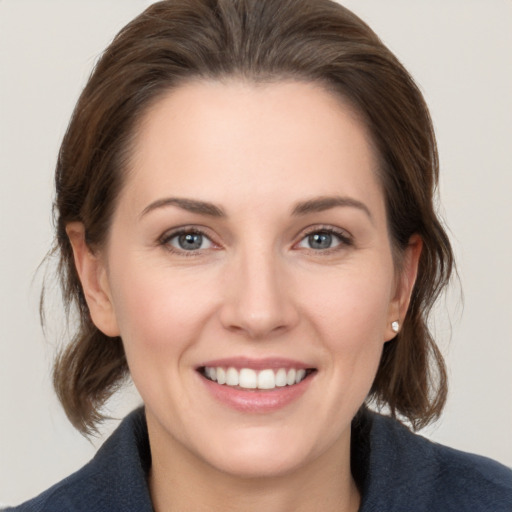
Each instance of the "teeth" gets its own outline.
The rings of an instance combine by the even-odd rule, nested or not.
[[[275,379],[275,383],[277,387],[283,387],[287,385],[287,373],[285,369],[281,368],[276,372]],[[216,380],[214,379],[213,379],[211,380]]]
[[[216,381],[217,380],[216,375],[216,368],[212,367],[209,367],[205,369],[206,376],[210,378],[210,380]]]
[[[273,370],[268,369],[259,372],[257,380],[257,385],[258,389],[272,389],[276,387],[275,380],[275,375]]]
[[[226,373],[224,369],[225,368],[217,367],[216,370],[216,379],[219,384],[225,384],[226,382]]]
[[[300,383],[306,376],[307,373],[305,369],[289,369],[281,368],[276,370],[272,369],[265,369],[258,372],[252,369],[244,368],[238,370],[232,367],[226,369],[222,367],[204,367],[204,373],[207,378],[220,384],[231,386],[238,386],[245,389],[258,389],[267,390],[279,387],[289,386]]]
[[[239,375],[235,368],[228,368],[228,369],[226,373],[226,384],[230,386],[235,386],[239,385]],[[214,380],[216,379],[211,379]]]
[[[239,375],[239,386],[243,388],[252,389],[257,388],[257,375],[255,371],[251,369],[244,368],[240,370]],[[233,369],[235,372],[237,370]]]

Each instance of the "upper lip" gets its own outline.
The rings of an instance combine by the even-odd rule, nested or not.
[[[196,368],[213,367],[222,367],[227,368],[232,367],[237,369],[248,368],[256,370],[271,369],[279,369],[281,368],[288,369],[292,368],[297,369],[311,369],[315,366],[296,360],[278,357],[266,358],[259,359],[240,356],[241,357],[233,357],[210,360],[201,364]]]

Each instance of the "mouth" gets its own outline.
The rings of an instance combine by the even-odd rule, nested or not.
[[[255,390],[264,390],[268,391],[290,387],[292,387],[299,384],[317,371],[315,368],[308,368],[294,367],[286,368],[282,367],[278,368],[266,368],[256,369],[243,367],[241,368],[236,368],[232,366],[215,366],[201,366],[197,370],[204,378],[220,385],[246,391]]]
[[[298,401],[310,389],[315,376],[318,372],[317,368],[300,361],[295,361],[285,358],[273,357],[261,359],[242,357],[231,357],[231,358],[206,361],[200,366],[196,367],[197,373],[212,397],[221,404],[244,414],[264,414],[276,412]]]

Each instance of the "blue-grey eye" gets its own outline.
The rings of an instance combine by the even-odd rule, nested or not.
[[[323,250],[330,249],[337,246],[341,244],[340,236],[334,233],[327,231],[318,231],[309,234],[299,243],[299,247],[317,250]]]
[[[212,244],[211,241],[205,236],[200,233],[190,232],[175,235],[169,240],[169,244],[174,247],[186,251],[192,251],[211,248]]]

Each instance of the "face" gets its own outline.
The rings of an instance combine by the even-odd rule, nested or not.
[[[108,242],[95,262],[97,283],[86,292],[94,321],[105,333],[122,337],[132,377],[144,401],[153,451],[180,453],[192,464],[207,466],[233,475],[260,476],[282,475],[319,461],[336,460],[349,450],[351,420],[369,392],[385,342],[394,336],[390,323],[402,314],[410,293],[401,276],[396,276],[388,233],[383,192],[376,176],[376,162],[366,130],[348,105],[317,85],[297,82],[257,85],[235,82],[194,82],[172,91],[148,112],[138,132],[132,163],[114,215]]]

